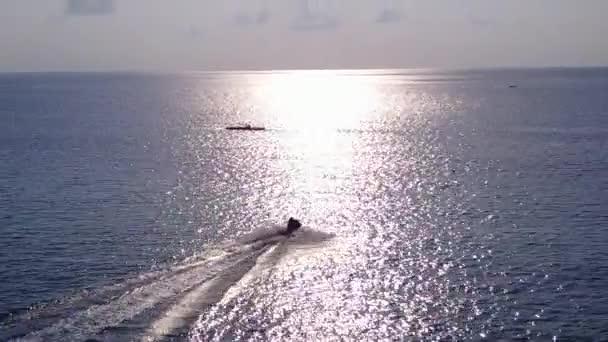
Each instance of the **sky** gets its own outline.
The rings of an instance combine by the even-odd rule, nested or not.
[[[608,66],[608,19],[608,0],[511,0],[507,1],[475,0],[141,0],[0,0],[0,71],[80,71],[135,70],[179,71],[192,70],[242,70],[368,68],[464,68],[562,66]]]

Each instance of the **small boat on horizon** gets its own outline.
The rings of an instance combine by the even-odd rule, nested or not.
[[[254,131],[263,131],[267,128],[258,126],[253,126],[249,124],[247,124],[245,125],[230,126],[226,127],[226,130],[235,130]]]

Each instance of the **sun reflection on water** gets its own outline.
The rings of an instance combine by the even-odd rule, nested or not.
[[[238,166],[251,174],[241,182],[256,184],[247,200],[247,211],[263,212],[275,222],[293,216],[299,217],[305,225],[303,233],[330,234],[331,238],[312,244],[296,238],[286,240],[264,259],[273,260],[238,285],[239,296],[233,294],[208,316],[201,318],[197,331],[204,340],[254,336],[270,340],[322,340],[347,336],[353,338],[389,339],[397,337],[424,339],[434,336],[453,337],[464,336],[466,327],[462,317],[475,312],[475,297],[470,280],[460,272],[459,251],[455,246],[462,236],[448,216],[438,213],[459,211],[462,201],[445,196],[447,163],[428,114],[455,103],[439,95],[417,90],[393,91],[372,75],[347,76],[327,71],[256,75],[249,79],[250,95],[244,100],[255,114],[255,119],[264,122],[270,128],[267,132],[251,135],[246,160]],[[391,130],[376,130],[374,124],[390,121]]]
[[[309,71],[267,75],[254,91],[253,101],[263,115],[269,115],[274,123],[285,129],[295,129],[303,131],[323,131],[341,129],[359,129],[362,121],[370,119],[381,102],[380,92],[370,76],[349,77],[332,71]],[[311,140],[321,137],[315,135]]]
[[[273,158],[269,167],[284,175],[284,181],[278,186],[282,186],[281,195],[270,200],[267,208],[273,217],[281,217],[287,214],[304,218],[309,225],[321,225],[329,217],[349,217],[348,205],[352,198],[352,183],[356,168],[355,149],[357,136],[354,132],[362,128],[364,122],[373,120],[380,112],[382,98],[380,89],[372,76],[352,77],[329,71],[311,71],[309,72],[293,72],[256,76],[252,81],[254,85],[250,100],[259,116],[276,133],[281,152],[278,158]]]

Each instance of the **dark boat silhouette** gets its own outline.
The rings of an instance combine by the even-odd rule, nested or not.
[[[265,127],[253,126],[249,124],[244,125],[230,126],[226,127],[226,130],[234,130],[253,131],[261,131],[265,130]]]

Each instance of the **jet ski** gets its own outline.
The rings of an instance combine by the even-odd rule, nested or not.
[[[282,235],[289,235],[293,233],[298,230],[302,226],[300,222],[297,220],[293,218],[290,218],[288,221],[287,227],[285,231],[281,232]]]
[[[253,126],[249,124],[244,125],[230,126],[226,127],[226,130],[234,130],[253,131],[261,131],[265,130],[265,127]]]

